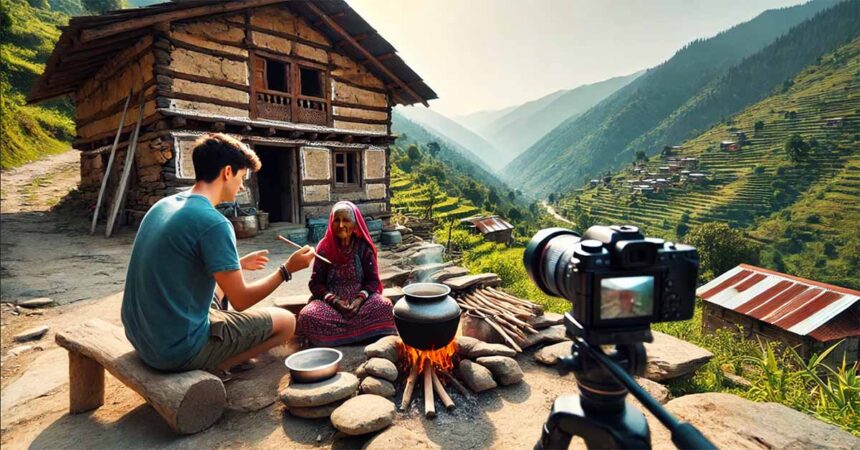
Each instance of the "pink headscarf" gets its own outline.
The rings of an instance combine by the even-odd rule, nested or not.
[[[368,244],[373,252],[373,262],[377,280],[379,276],[377,256],[378,251],[374,244],[366,223],[358,207],[350,201],[340,201],[334,205],[330,213],[328,227],[324,236],[317,245],[317,252],[338,265],[350,262],[350,256],[341,251],[333,231],[334,225],[335,212],[345,206],[351,209],[354,217],[354,235]],[[382,284],[380,280],[378,292],[382,293]]]

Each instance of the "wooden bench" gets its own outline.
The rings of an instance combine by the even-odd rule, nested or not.
[[[161,372],[148,367],[142,362],[125,336],[123,328],[108,323],[99,319],[94,319],[56,334],[56,343],[69,351],[70,413],[75,414],[99,408],[104,402],[105,368],[119,380],[142,396],[165,420],[172,429],[181,434],[192,434],[206,429],[221,417],[226,406],[226,391],[220,379],[213,375],[199,370],[177,373]]]

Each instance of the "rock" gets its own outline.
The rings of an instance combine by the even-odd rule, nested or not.
[[[479,343],[473,346],[466,353],[461,350],[460,354],[469,358],[475,358],[485,356],[499,356],[516,357],[516,351],[502,344],[494,344],[478,341]]]
[[[365,394],[372,394],[384,397],[394,397],[396,390],[394,385],[389,381],[371,376],[368,376],[363,379],[360,385],[360,391]]]
[[[663,381],[677,378],[694,373],[700,367],[708,362],[714,356],[710,352],[690,343],[659,332],[652,332],[654,337],[654,343],[644,343],[648,358],[648,362],[645,377],[654,381]]]
[[[539,316],[534,317],[530,323],[533,328],[540,330],[556,325],[563,325],[563,316],[564,315],[550,312],[546,312]]]
[[[410,272],[401,269],[395,266],[391,266],[382,270],[379,275],[380,276],[380,280],[385,288],[400,287],[404,285],[408,279]]]
[[[401,343],[401,339],[397,336],[385,336],[374,343],[366,346],[364,350],[365,356],[368,358],[383,358],[395,363],[398,361],[397,347]]]
[[[503,385],[510,385],[521,382],[524,375],[522,370],[516,360],[510,357],[498,356],[490,356],[477,358],[476,362],[481,365],[489,369],[495,378]]]
[[[49,326],[39,326],[24,331],[13,336],[13,339],[17,342],[23,342],[31,340],[35,340],[39,339],[46,334],[49,329]]]
[[[362,379],[368,376],[366,370],[366,363],[363,363],[356,369],[354,373],[357,378]]]
[[[497,286],[501,283],[501,279],[495,273],[480,273],[482,274],[468,275],[448,279],[443,282],[453,290],[458,291],[466,289],[473,286]]]
[[[361,435],[374,432],[388,427],[393,422],[395,415],[395,405],[389,400],[377,395],[363,394],[346,401],[331,414],[331,421],[333,426],[340,431],[349,435]]]
[[[468,269],[461,267],[456,266],[454,267],[449,267],[435,273],[430,276],[429,281],[439,283],[452,278],[464,276],[469,274]]]
[[[33,349],[35,348],[31,345],[20,345],[15,347],[14,347],[9,350],[8,353],[9,356],[17,356]]]
[[[432,275],[444,269],[453,265],[453,262],[448,261],[443,263],[435,263],[423,264],[415,267],[411,270],[410,277],[413,280],[417,282],[425,282],[429,280]]]
[[[24,308],[40,308],[50,306],[54,304],[53,300],[49,298],[34,298],[36,299],[31,299],[23,301],[18,302],[17,305]]]
[[[359,385],[359,381],[357,377],[350,373],[346,372],[340,372],[330,379],[314,383],[297,383],[293,382],[285,389],[280,394],[281,401],[290,408],[295,407],[303,407],[320,406],[332,403],[352,396],[356,391]]]
[[[682,396],[667,403],[666,408],[681,420],[689,422],[695,426],[718,448],[735,449],[745,448],[752,449],[770,448],[789,449],[843,449],[860,448],[860,439],[835,426],[827,424],[812,417],[783,405],[775,403],[757,403],[731,394],[719,393],[706,393]]]
[[[559,359],[563,357],[567,357],[571,356],[572,344],[569,340],[544,347],[539,350],[535,353],[535,358],[537,362],[547,365],[553,365],[557,364]]]
[[[733,387],[744,388],[749,388],[753,385],[750,381],[743,377],[729,372],[724,372],[725,384]]]
[[[669,400],[670,394],[668,388],[663,385],[645,378],[639,377],[635,377],[635,379],[639,385],[643,388],[656,400],[661,404],[665,404]]]
[[[382,358],[370,358],[365,365],[365,370],[367,374],[373,376],[385,379],[392,382],[396,380],[398,376],[398,371],[396,365],[390,360]]]
[[[401,287],[395,286],[396,287],[385,288],[382,293],[382,296],[389,299],[393,303],[404,297],[405,293],[403,291]]]
[[[293,407],[288,409],[290,414],[296,417],[310,419],[316,419],[329,417],[335,410],[343,404],[345,400],[337,401],[333,403],[325,405],[313,407]]]
[[[374,437],[363,446],[362,450],[418,449],[432,450],[441,449],[441,447],[431,441],[425,436],[405,426],[392,426]]]
[[[543,343],[545,340],[545,335],[540,332],[532,334],[527,334],[525,339],[518,343],[521,348],[525,349]]]
[[[461,379],[466,383],[469,388],[475,392],[480,392],[497,387],[497,383],[495,382],[489,369],[481,365],[469,360],[462,360],[459,365],[458,371]]]
[[[468,354],[473,351],[474,347],[483,342],[482,341],[468,336],[458,336],[456,339],[459,354],[464,356]]]
[[[566,327],[563,325],[555,325],[544,329],[539,332],[543,337],[543,342],[552,343],[556,343],[564,341],[570,341],[566,333]]]
[[[55,348],[45,352],[27,366],[26,370],[12,383],[4,383],[2,391],[2,401],[0,401],[0,410],[4,414],[17,406],[22,405],[32,399],[44,396],[68,383],[68,352],[61,348]]]

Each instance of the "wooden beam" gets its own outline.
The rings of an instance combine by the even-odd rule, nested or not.
[[[341,11],[330,15],[328,16],[333,20],[339,19],[345,15],[345,11]],[[325,22],[321,20],[320,21],[316,21],[312,23],[313,28],[317,28],[321,25],[325,24]]]
[[[428,103],[405,83],[378,60],[367,50],[363,47],[347,32],[343,28],[330,18],[312,2],[306,2],[305,5],[316,14],[330,27],[343,38],[348,41],[369,61],[387,76],[397,82],[400,87],[416,100],[429,107]]]
[[[83,30],[80,35],[80,42],[86,42],[151,26],[161,22],[178,20],[207,15],[212,15],[283,2],[285,0],[244,0],[219,3],[216,4],[182,9],[124,21],[90,29]]]
[[[376,56],[377,61],[384,61],[392,58],[397,55],[396,54],[395,52],[388,52],[390,53],[386,53]],[[355,61],[359,63],[364,63],[368,61],[367,59],[359,59]]]

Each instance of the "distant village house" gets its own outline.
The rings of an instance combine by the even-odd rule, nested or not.
[[[513,226],[503,219],[497,216],[479,217],[462,218],[461,223],[474,233],[483,235],[485,240],[501,243],[508,244],[512,241]]]
[[[840,128],[842,127],[844,123],[844,119],[841,117],[837,117],[835,118],[831,118],[825,119],[823,126],[826,128]]]
[[[168,3],[72,19],[62,33],[44,71],[27,98],[31,104],[66,95],[74,100],[77,135],[72,146],[81,152],[81,189],[94,206],[121,122],[118,148],[105,193],[105,204],[114,203],[131,142],[138,136],[125,196],[119,199],[124,211],[137,218],[162,197],[187,189],[195,181],[191,155],[192,142],[205,132],[223,131],[249,144],[260,156],[264,168],[248,180],[246,202],[270,213],[270,220],[304,225],[309,219],[327,216],[330,206],[338,200],[353,200],[367,216],[386,216],[390,210],[388,145],[392,142],[391,110],[394,105],[426,104],[437,95],[398,56],[395,49],[342,0],[319,2],[256,0],[224,1],[206,0]]]

